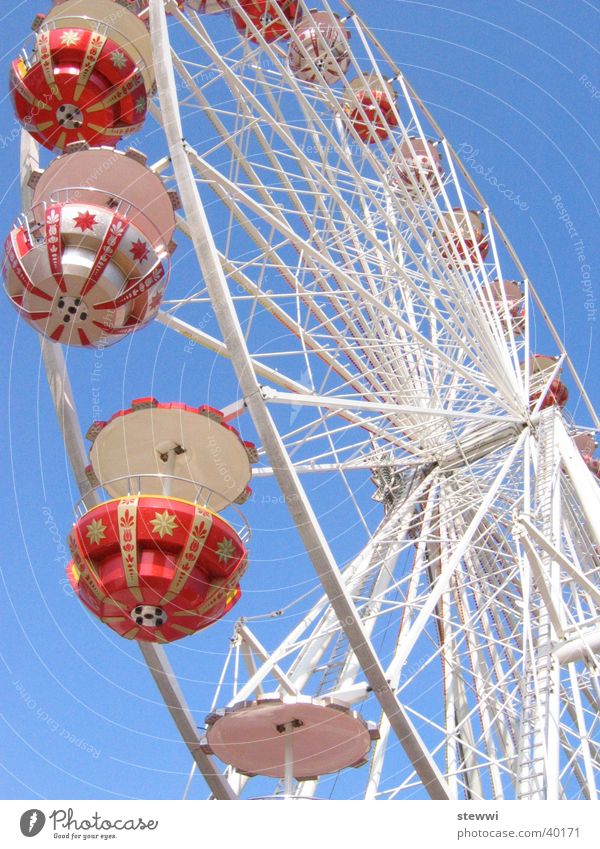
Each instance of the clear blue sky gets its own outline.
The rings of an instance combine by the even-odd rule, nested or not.
[[[71,504],[77,499],[48,395],[34,332],[18,320],[5,297],[0,300],[2,375],[2,600],[0,606],[0,736],[0,798],[180,798],[191,763],[134,645],[121,640],[91,620],[64,585],[65,539],[72,520]],[[587,320],[576,252],[551,198],[559,193],[583,241],[592,270],[594,296],[600,305],[600,268],[598,246],[598,135],[600,112],[600,66],[597,49],[600,20],[597,4],[583,0],[493,0],[483,4],[460,0],[425,2],[355,0],[354,4],[404,70],[446,132],[448,139],[488,175],[473,175],[512,242],[562,336],[597,408],[600,395],[598,376],[600,314],[595,322]],[[136,397],[153,394],[161,400],[221,406],[232,400],[232,382],[219,377],[230,372],[205,352],[184,353],[184,342],[167,337],[158,325],[102,354],[74,350],[68,353],[84,431],[94,417],[91,372],[101,368],[100,402],[104,419]],[[277,609],[281,588],[297,596],[315,582],[283,510],[273,504],[277,492],[267,483],[260,483],[246,513],[256,532],[251,569],[244,582],[245,597],[236,611],[241,614]],[[176,645],[168,651],[199,724],[207,713],[235,616],[204,633]],[[3,93],[0,144],[2,191],[1,231],[5,234],[18,211],[18,138],[8,94]],[[29,20],[45,6],[42,0],[4,4],[1,14],[3,75],[29,33]],[[143,134],[131,143],[157,158],[166,151],[151,121]],[[183,273],[190,262],[182,236],[175,272]],[[292,624],[290,619],[272,626],[270,645]],[[350,557],[354,540],[346,538],[337,546],[340,558]],[[191,795],[204,798],[205,786],[197,781]],[[505,195],[490,182],[491,174],[505,187]],[[226,32],[228,20],[217,23]]]

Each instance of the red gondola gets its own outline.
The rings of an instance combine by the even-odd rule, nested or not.
[[[281,37],[288,38],[289,33],[281,17],[286,19],[291,25],[300,20],[301,14],[299,3],[295,0],[238,0],[238,4],[265,41],[271,42]],[[255,34],[248,26],[246,21],[240,13],[232,10],[232,18],[235,26],[242,35],[252,41],[257,41]]]
[[[33,172],[32,181],[34,188],[33,206],[11,231],[5,243],[4,275],[7,293],[22,317],[44,336],[61,343],[86,347],[105,347],[152,321],[160,305],[168,277],[168,255],[174,247],[171,237],[175,224],[174,208],[178,199],[166,190],[160,178],[144,165],[144,156],[136,151],[119,152],[105,147],[71,152],[55,159],[45,172]]]
[[[323,78],[328,85],[333,85],[345,75],[350,65],[349,43],[350,33],[340,22],[339,16],[325,12],[313,12],[310,18],[303,19],[294,29],[300,45],[291,40],[288,56],[288,63],[294,75],[303,82],[318,83]],[[311,63],[316,67],[315,71]]]
[[[87,435],[92,440],[91,461],[87,476],[94,487],[101,487],[112,499],[92,508],[76,522],[68,542],[73,558],[67,573],[81,601],[103,622],[125,638],[151,641],[168,642],[202,630],[226,614],[241,596],[239,582],[247,566],[247,526],[239,533],[215,512],[245,500],[250,493],[251,464],[257,460],[256,446],[241,439],[239,433],[227,423],[219,410],[206,406],[194,408],[181,403],[161,403],[151,397],[133,400],[131,407],[115,414],[108,422],[94,422]]]
[[[511,323],[514,335],[520,335],[524,332],[525,324],[524,295],[518,282],[509,280],[494,280],[489,283],[489,288],[482,287],[482,298],[488,303],[492,302],[501,319],[503,325],[507,328]]]
[[[370,144],[375,143],[378,138],[382,140],[387,138],[392,127],[397,126],[398,122],[395,112],[396,95],[390,82],[381,80],[377,74],[370,74],[365,76],[365,81],[359,78],[354,79],[349,85],[342,102],[343,109],[350,120],[354,129],[361,140]]]
[[[535,354],[529,359],[530,383],[530,405],[533,409],[538,403],[543,391],[543,398],[539,406],[540,410],[546,409],[552,406],[564,407],[569,397],[568,389],[560,380],[560,369],[548,386],[549,375],[555,369],[557,358],[545,355]]]
[[[481,260],[485,260],[489,250],[489,242],[485,233],[485,227],[481,215],[474,211],[465,212],[459,207],[453,209],[453,213],[445,212],[438,221],[438,226],[441,232],[439,242],[442,256],[446,259],[464,264],[469,263],[476,266]]]
[[[216,14],[231,10],[231,3],[227,0],[183,0],[181,5],[201,14]]]
[[[600,479],[600,459],[593,456],[598,444],[593,437],[588,433],[583,433],[575,436],[574,441],[586,465],[590,470],[594,476]]]
[[[10,79],[11,94],[18,119],[27,131],[42,145],[52,150],[64,150],[71,142],[84,141],[94,145],[114,145],[122,138],[140,129],[146,116],[147,102],[154,85],[150,36],[144,22],[127,8],[110,0],[65,0],[55,5],[47,17],[36,20],[35,48],[27,58],[18,58],[12,64]]]
[[[76,522],[68,542],[73,559],[68,567],[68,576],[77,594],[86,607],[105,624],[125,638],[156,642],[171,642],[206,628],[225,615],[240,598],[239,581],[247,567],[247,551],[236,531],[219,516],[192,503],[150,494],[111,500],[95,507]]]

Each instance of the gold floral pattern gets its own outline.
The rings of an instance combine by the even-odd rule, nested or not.
[[[166,535],[172,536],[174,529],[179,526],[175,515],[170,513],[166,510],[161,513],[155,512],[155,518],[149,522],[153,527],[153,533],[159,535],[161,539]]]
[[[94,520],[86,527],[86,535],[91,545],[97,544],[106,537],[105,530],[106,532],[106,527],[100,519]]]
[[[234,555],[235,547],[231,540],[227,538],[223,538],[217,546],[217,553],[219,561],[228,564]]]
[[[60,37],[60,43],[65,46],[72,46],[78,43],[82,34],[74,30],[65,30]]]
[[[125,55],[122,51],[118,50],[114,50],[111,54],[111,61],[114,67],[121,70],[125,67],[127,63],[127,59]]]

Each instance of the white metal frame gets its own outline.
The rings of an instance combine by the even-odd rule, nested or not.
[[[267,461],[257,473],[275,478],[325,593],[278,647],[268,650],[248,622],[236,625],[236,645],[247,663],[248,681],[234,689],[230,703],[261,694],[269,681],[286,693],[300,693],[320,678],[326,694],[378,705],[380,734],[365,782],[366,798],[398,798],[421,792],[433,798],[560,798],[566,794],[596,798],[600,757],[598,654],[600,646],[600,494],[559,413],[530,408],[529,332],[519,339],[508,317],[508,303],[492,304],[489,285],[508,263],[525,283],[526,326],[534,309],[551,330],[559,359],[554,373],[565,363],[596,428],[600,425],[564,347],[507,239],[436,123],[376,38],[343,0],[360,47],[381,82],[392,78],[404,99],[396,111],[398,127],[385,144],[363,145],[341,111],[335,90],[302,87],[288,70],[282,50],[258,37],[258,47],[240,46],[222,56],[199,15],[182,13],[174,2],[150,0],[150,21],[160,108],[152,109],[163,128],[170,156],[154,167],[173,177],[184,205],[178,224],[195,249],[205,286],[188,298],[166,303],[158,321],[232,362],[242,399],[231,414],[249,411]],[[349,476],[364,469],[397,478],[400,496],[350,566],[340,570],[300,474],[338,471],[358,512]],[[163,648],[140,643],[141,651],[182,737],[215,799],[237,799],[246,782],[208,758]],[[437,132],[449,174],[416,202],[414,194],[398,199],[390,188],[389,162],[410,132],[423,140]],[[52,396],[74,475],[83,496],[87,492],[86,455],[61,348],[42,342],[42,352]],[[485,212],[492,258],[450,263],[444,243],[452,234],[439,213],[476,204]],[[256,250],[244,260],[216,243],[198,185],[206,183],[230,216],[230,235],[238,225]],[[183,111],[202,108],[233,164],[228,174],[185,140]],[[250,341],[256,306],[265,307],[291,338],[288,350],[253,351]],[[170,50],[167,10],[206,59],[185,61]],[[199,303],[210,303],[223,337],[222,341],[177,314]],[[211,80],[200,78],[206,66],[228,85],[234,99],[229,111],[211,103]],[[433,702],[443,715],[427,715],[416,693],[431,682],[436,667],[444,697]],[[27,176],[36,163],[36,147],[24,133],[21,160],[24,207],[28,206]],[[281,405],[312,414],[310,422],[282,431],[275,414]],[[381,622],[390,620],[397,631],[391,659],[383,660],[376,646]],[[269,364],[268,356],[304,358],[307,381]],[[406,754],[396,782],[386,773],[396,739]],[[293,96],[305,125],[289,126],[285,103]],[[316,781],[293,788],[288,779],[285,793],[306,796],[317,793]],[[264,290],[267,265],[289,289]],[[308,155],[299,142],[299,132],[312,139],[318,155]],[[176,90],[176,72],[191,93],[182,104]],[[270,68],[255,60],[261,49],[271,60]],[[366,73],[352,57],[354,73],[364,81]],[[256,162],[245,152],[255,144]],[[228,278],[242,291],[232,295]]]

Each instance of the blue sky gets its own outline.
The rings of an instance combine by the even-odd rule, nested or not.
[[[46,387],[35,333],[23,324],[3,297],[1,315],[3,475],[0,480],[3,523],[2,576],[3,603],[0,607],[1,756],[0,789],[1,798],[180,798],[186,781],[190,761],[134,645],[119,640],[91,620],[71,595],[64,581],[65,539],[72,520],[71,506],[77,499]],[[596,408],[600,397],[598,371],[600,313],[594,321],[586,310],[576,253],[555,201],[558,194],[583,242],[593,276],[593,293],[600,312],[597,136],[600,114],[600,65],[595,45],[600,27],[598,8],[584,0],[494,0],[485,4],[456,0],[437,3],[355,0],[355,7],[399,63],[454,145],[510,238],[564,340]],[[83,429],[91,423],[96,402],[104,419],[136,397],[154,394],[161,400],[222,406],[236,397],[230,370],[199,349],[187,353],[183,339],[172,340],[158,325],[104,353],[68,351]],[[239,613],[274,610],[282,586],[298,595],[314,586],[314,578],[273,485],[260,481],[246,512],[256,532],[251,573],[247,575]],[[199,723],[206,716],[236,615],[206,632],[174,646],[169,653]],[[3,94],[0,145],[2,184],[1,230],[6,233],[19,209],[17,132],[8,95]],[[1,13],[4,73],[29,33],[29,22],[44,4],[26,0]],[[155,126],[149,121],[144,133],[131,142],[157,159],[166,149]],[[192,260],[181,236],[174,273],[184,274]],[[338,557],[347,558],[357,546],[351,535],[340,534]],[[272,646],[293,621],[294,612],[272,627]],[[216,21],[226,39],[234,35],[229,21]],[[197,780],[191,794],[203,799],[206,790]],[[100,374],[99,395],[94,395],[93,372]]]

